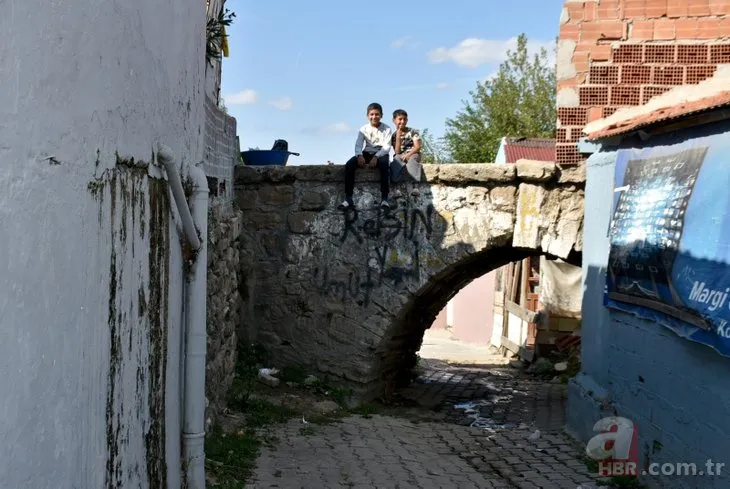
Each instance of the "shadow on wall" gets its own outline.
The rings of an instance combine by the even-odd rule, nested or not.
[[[337,250],[324,256],[327,260],[316,265],[312,273],[317,292],[323,297],[330,331],[345,326],[354,339],[359,337],[369,345],[369,358],[364,358],[361,372],[366,383],[375,381],[374,389],[379,395],[384,384],[392,387],[408,379],[425,331],[444,303],[472,278],[454,276],[453,284],[433,279],[434,270],[440,270],[455,257],[472,255],[475,250],[473,244],[458,242],[444,247],[454,226],[438,210],[444,206],[433,201],[449,197],[427,186],[421,187],[421,194],[415,197],[403,188],[404,198],[398,199],[391,209],[378,208],[378,189],[373,185],[361,185],[355,196],[357,209],[338,214],[328,209],[322,212],[330,215],[325,219],[340,223],[340,230],[335,239]],[[429,293],[423,294],[424,283]],[[336,349],[345,346],[335,344]],[[409,302],[414,295],[417,300]]]
[[[359,241],[352,252],[374,254],[377,258],[373,283],[374,304],[382,309],[381,323],[377,340],[374,346],[375,359],[369,376],[377,378],[372,395],[383,394],[388,398],[395,388],[404,386],[409,382],[417,360],[417,353],[423,341],[423,335],[445,304],[473,278],[449,269],[434,273],[448,265],[453,257],[472,256],[476,249],[471,243],[459,242],[448,244],[448,236],[453,227],[436,209],[434,199],[444,198],[426,187],[419,198],[409,197],[400,203],[399,208],[365,218],[360,225],[362,229],[378,228],[382,231],[369,234],[366,240]],[[345,223],[357,223],[359,215],[347,215]]]
[[[584,313],[596,319],[583,325],[582,372],[569,384],[568,429],[578,438],[586,442],[595,435],[594,424],[601,418],[616,416],[628,418],[638,430],[638,444],[639,468],[669,466],[676,467],[678,460],[688,467],[692,464],[703,471],[708,460],[727,464],[726,448],[730,425],[725,410],[711,408],[730,404],[730,391],[725,384],[730,371],[730,360],[706,345],[691,341],[654,320],[643,319],[633,314],[606,308],[603,304],[606,268],[590,266],[586,274]],[[689,487],[682,484],[697,484],[696,476],[664,477],[645,482],[656,484],[649,487]],[[730,471],[723,471],[702,479],[701,487],[711,489],[728,487]],[[706,266],[712,266],[712,260],[702,260]]]
[[[428,182],[419,182],[420,196],[411,196],[410,187],[400,188],[405,196],[389,209],[380,208],[379,175],[374,171],[360,170],[354,197],[357,210],[339,211],[336,206],[344,197],[344,168],[337,166],[305,166],[293,168],[238,168],[236,199],[244,214],[241,255],[247,281],[242,286],[244,301],[242,336],[262,344],[278,367],[298,363],[345,381],[364,398],[391,392],[408,381],[425,331],[448,300],[472,280],[507,263],[543,253],[539,248],[512,246],[516,231],[518,188],[528,212],[547,214],[537,221],[541,227],[524,239],[534,241],[545,232],[561,250],[574,243],[563,243],[563,231],[553,231],[553,224],[572,212],[565,226],[578,232],[582,223],[582,190],[573,183],[557,189],[545,183],[520,183],[514,165],[444,165],[425,171]]]
[[[412,380],[412,372],[417,360],[417,352],[421,347],[424,333],[447,302],[474,279],[499,268],[511,262],[522,260],[529,257],[542,255],[538,250],[514,247],[503,245],[480,251],[470,250],[468,256],[449,266],[441,272],[431,277],[405,306],[398,313],[379,352],[383,362],[384,374],[387,379],[394,379],[394,387],[402,387]],[[577,255],[573,257],[573,264],[580,264],[580,259]]]
[[[367,203],[365,210],[345,212],[340,240],[347,256],[359,256],[368,262],[365,282],[366,292],[359,305],[366,308],[372,304],[380,310],[377,341],[374,347],[375,361],[371,362],[369,375],[376,381],[371,385],[367,396],[382,395],[387,398],[398,388],[404,387],[411,381],[425,332],[450,299],[475,279],[509,263],[544,254],[538,249],[512,247],[514,220],[510,219],[508,228],[493,224],[488,216],[491,210],[488,206],[481,207],[483,201],[473,195],[464,202],[460,189],[423,186],[420,198],[406,198],[397,208],[388,210],[374,209],[375,197],[363,195],[362,200]],[[341,291],[350,287],[341,282],[325,280],[321,292]],[[581,254],[574,251],[565,260],[578,267],[581,263]],[[484,196],[487,190],[468,186],[465,191]],[[459,226],[466,213],[471,223]],[[368,322],[369,312],[359,318]]]

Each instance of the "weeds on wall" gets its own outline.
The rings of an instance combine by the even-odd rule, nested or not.
[[[206,61],[212,66],[213,60],[221,59],[226,43],[226,28],[230,26],[236,16],[234,12],[225,7],[225,1],[219,11],[217,16],[210,18],[207,23],[206,30]]]

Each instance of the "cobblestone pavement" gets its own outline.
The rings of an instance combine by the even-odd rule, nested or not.
[[[316,489],[323,488],[375,488],[379,489],[434,488],[468,488],[573,489],[592,480],[581,457],[583,448],[562,432],[566,395],[566,385],[540,382],[509,366],[457,366],[429,361],[420,378],[401,394],[411,407],[395,415],[351,416],[336,423],[324,425],[305,424],[300,418],[274,428],[275,446],[263,450],[250,485],[254,488]]]
[[[474,420],[464,416],[463,410],[457,409],[456,405],[471,401],[481,405],[474,406],[483,420],[479,420],[478,425],[489,428],[515,428],[526,424],[544,431],[561,431],[564,425],[567,400],[567,384],[545,382],[506,365],[456,365],[434,360],[422,361],[422,373],[416,381],[401,393],[403,397],[422,407],[441,413],[440,419],[457,424],[470,425]]]

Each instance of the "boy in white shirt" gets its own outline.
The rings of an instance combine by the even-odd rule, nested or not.
[[[355,155],[345,164],[345,200],[339,205],[339,209],[348,209],[354,207],[353,196],[356,169],[366,167],[372,169],[377,166],[380,172],[381,200],[380,207],[389,208],[388,197],[390,185],[390,160],[389,155],[391,147],[392,129],[386,124],[381,122],[383,111],[382,106],[378,103],[370,103],[367,108],[367,117],[370,122],[359,129],[355,145]]]

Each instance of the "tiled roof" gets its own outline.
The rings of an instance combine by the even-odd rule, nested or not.
[[[643,127],[656,124],[663,121],[667,121],[680,118],[689,115],[728,105],[730,105],[730,91],[725,91],[697,100],[689,101],[663,108],[647,114],[641,114],[615,122],[601,129],[587,134],[589,140],[594,140],[627,133],[635,131]]]
[[[506,138],[504,148],[506,163],[514,163],[518,160],[522,159],[555,162],[555,139],[545,138]]]

